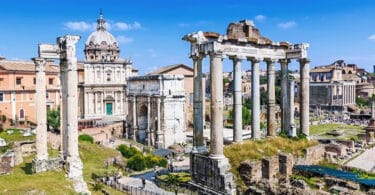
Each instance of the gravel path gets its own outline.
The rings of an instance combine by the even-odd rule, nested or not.
[[[375,147],[372,148],[367,150],[356,158],[347,163],[347,166],[354,167],[362,169],[373,172],[375,171]]]

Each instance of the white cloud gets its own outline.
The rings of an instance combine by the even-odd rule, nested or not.
[[[139,29],[141,28],[141,24],[138,22],[129,23],[121,22],[118,22],[114,23],[114,25],[115,26],[117,30],[128,30]]]
[[[124,44],[133,42],[135,40],[133,38],[127,37],[120,35],[121,36],[117,36],[116,39],[118,42],[119,43],[123,43]]]
[[[278,26],[279,27],[283,29],[287,29],[295,27],[297,24],[295,21],[287,21],[289,22],[279,23]]]
[[[96,28],[96,24],[94,23],[91,24],[83,21],[79,21],[77,22],[68,22],[64,23],[64,26],[68,29],[75,31],[82,31],[80,32],[88,31],[92,31]]]
[[[261,22],[265,20],[266,18],[266,16],[262,15],[258,15],[254,17],[255,20],[259,22]]]
[[[373,34],[369,36],[368,39],[374,41],[375,41],[375,34]]]

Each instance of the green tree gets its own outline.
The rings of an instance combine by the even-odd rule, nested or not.
[[[52,109],[48,109],[47,112],[47,128],[52,127],[53,131],[59,131],[60,125],[60,110],[59,108],[56,110]]]
[[[251,123],[251,116],[250,109],[249,109],[244,106],[242,108],[242,117],[243,125],[250,125]],[[234,115],[234,111],[232,109],[229,113],[229,114],[228,118],[231,119],[233,119]]]
[[[356,104],[359,106],[370,106],[371,102],[370,104],[370,101],[366,100],[363,98],[359,96],[360,97],[356,97]]]

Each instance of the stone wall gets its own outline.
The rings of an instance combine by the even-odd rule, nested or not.
[[[243,180],[246,185],[251,185],[256,183],[261,180],[262,176],[262,163],[259,161],[251,161],[247,160],[240,163],[240,165],[238,169],[238,171],[242,180]]]
[[[276,179],[276,175],[279,171],[279,160],[278,156],[273,156],[271,157],[267,157],[262,159],[262,178],[270,180],[272,180]]]
[[[295,163],[293,155],[288,153],[280,153],[278,157],[279,157],[279,171],[280,177],[286,181],[288,181],[290,176],[291,176],[293,167]]]
[[[304,153],[304,157],[298,159],[296,163],[296,164],[305,165],[309,165],[316,164],[320,161],[323,160],[325,151],[325,146],[322,144],[318,144],[320,145],[313,146],[306,149],[305,149]]]
[[[355,148],[355,145],[353,140],[336,140],[336,143],[341,144],[352,150],[353,149]]]
[[[61,134],[51,133],[53,132],[47,132],[47,141],[50,145],[53,148],[51,149],[59,150],[61,146]]]
[[[94,138],[94,142],[103,144],[104,143],[108,143],[111,138],[115,137],[122,138],[124,134],[123,125],[122,121],[121,123],[117,123],[100,127],[89,128],[83,129],[80,132],[80,134],[86,134],[90,135]]]
[[[19,164],[23,163],[23,157],[29,156],[36,153],[36,148],[35,141],[20,141],[14,143],[13,148],[15,155],[15,165],[19,165]]]
[[[325,146],[325,151],[328,152],[336,153],[338,157],[339,156],[343,156],[347,155],[347,147],[343,145],[333,144],[329,144]]]
[[[8,174],[11,173],[12,169],[15,165],[14,156],[14,152],[9,151],[4,154],[0,156],[0,175]]]

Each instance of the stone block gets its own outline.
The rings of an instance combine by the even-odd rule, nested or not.
[[[347,148],[352,149],[355,147],[354,141],[352,140],[336,140],[336,143],[341,144],[346,146]]]
[[[324,145],[322,144],[318,144],[320,145],[313,146],[306,149],[305,148],[304,154],[305,152],[305,158],[303,159],[299,159],[299,162],[296,164],[303,164],[307,165],[316,164],[324,158],[325,150]]]
[[[294,158],[292,154],[286,153],[280,153],[279,156],[279,170],[280,176],[286,179],[286,182],[291,175],[294,164]]]
[[[328,152],[336,153],[338,157],[339,156],[343,156],[347,155],[347,151],[346,149],[347,147],[343,145],[337,144],[329,144],[325,146],[325,151]]]
[[[246,185],[250,185],[256,183],[261,180],[262,176],[261,169],[262,169],[262,165],[261,162],[257,161],[245,161],[241,162],[239,167],[238,170],[241,178],[244,182]]]
[[[278,174],[279,170],[279,161],[278,156],[274,156],[272,157],[263,158],[262,161],[262,178],[270,180],[275,179],[277,174]]]

